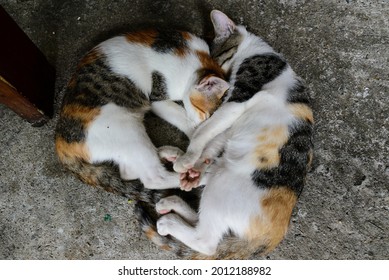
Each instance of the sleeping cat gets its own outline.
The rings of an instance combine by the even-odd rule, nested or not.
[[[210,116],[220,103],[220,99],[229,86],[223,79],[223,72],[218,64],[209,56],[209,48],[205,41],[187,32],[152,29],[130,33],[115,37],[103,42],[91,50],[80,62],[74,75],[67,86],[55,135],[56,150],[60,160],[66,168],[72,171],[83,181],[90,185],[102,187],[106,190],[128,196],[131,191],[122,180],[140,180],[146,188],[152,189],[179,188],[179,174],[167,171],[160,161],[159,154],[163,156],[163,148],[157,151],[146,132],[143,122],[144,115],[149,109],[190,136],[195,126]],[[121,180],[115,172],[115,166],[119,169]],[[168,148],[179,155],[180,149]],[[185,108],[175,103],[177,100],[182,101]],[[141,188],[139,182],[133,186]]]
[[[248,31],[243,26],[237,25],[223,13],[215,10],[210,14],[216,34],[210,52],[226,72],[231,73],[230,80],[231,86],[224,98],[223,103],[212,116],[195,130],[185,155],[178,157],[174,164],[174,169],[182,174],[181,183],[186,189],[205,184],[202,194],[198,213],[188,206],[184,200],[176,196],[172,196],[161,199],[156,206],[157,212],[162,215],[157,222],[157,234],[151,220],[139,204],[136,211],[142,220],[142,228],[154,242],[187,258],[211,258],[236,259],[247,258],[255,253],[266,254],[276,247],[286,234],[292,212],[303,186],[306,174],[312,159],[313,114],[309,105],[309,95],[304,89],[302,82],[283,58],[261,39]],[[174,240],[180,240],[186,247]],[[170,240],[167,235],[176,238]]]

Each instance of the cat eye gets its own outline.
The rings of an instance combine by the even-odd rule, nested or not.
[[[220,66],[222,66],[229,61],[230,61],[236,52],[237,50],[237,46],[233,46],[225,51],[220,55],[217,58],[217,60]]]

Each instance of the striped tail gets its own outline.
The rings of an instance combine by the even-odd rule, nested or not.
[[[79,179],[85,183],[112,193],[120,195],[132,200],[139,201],[139,200],[154,204],[160,200],[163,196],[164,192],[155,190],[145,189],[139,179],[137,180],[126,181],[121,179],[118,167],[113,163],[109,162],[105,162],[98,164],[91,164],[79,159],[71,158],[67,158],[64,161],[62,157],[62,162],[66,168],[76,175]]]

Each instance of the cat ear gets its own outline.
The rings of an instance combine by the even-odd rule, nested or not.
[[[200,83],[194,88],[198,91],[203,94],[207,96],[215,96],[219,99],[221,99],[224,94],[228,89],[230,87],[229,83],[222,79],[214,76],[208,76],[204,78],[200,81]]]
[[[234,22],[223,13],[222,12],[217,10],[213,10],[211,13],[211,20],[213,24],[216,37],[217,38],[228,38],[235,30],[236,26]]]

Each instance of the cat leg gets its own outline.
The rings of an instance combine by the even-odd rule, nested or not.
[[[188,119],[186,111],[183,107],[171,100],[160,101],[152,102],[151,107],[152,112],[156,114],[159,117],[163,119],[176,127],[183,132],[189,137],[191,136],[194,130],[195,124],[192,124]]]
[[[146,136],[143,140],[143,145],[139,145],[137,148],[137,152],[132,154],[132,157],[126,158],[123,157],[119,163],[119,167],[121,178],[125,180],[140,179],[146,189],[158,189],[179,188],[180,174],[168,171],[161,163],[158,150],[152,146],[151,142]],[[169,160],[174,160],[178,155],[183,153],[180,149],[173,147],[166,147],[160,150],[162,156]]]
[[[158,154],[161,159],[164,159],[170,162],[174,162],[178,157],[184,154],[184,152],[180,149],[176,147],[172,146],[162,146],[158,148]]]
[[[91,155],[91,162],[95,162],[112,161],[119,165],[120,174],[123,179],[140,179],[146,188],[155,189],[160,189],[175,188],[179,187],[180,175],[174,172],[167,171],[160,161],[157,150],[149,137],[141,120],[143,115],[133,113],[122,107],[110,103],[103,106],[99,114],[90,126],[88,130],[86,143]]]
[[[217,247],[219,242],[222,237],[223,232],[219,230],[215,232],[210,231],[211,225],[202,225],[201,222],[195,227],[193,227],[187,223],[178,215],[173,213],[169,213],[161,217],[157,222],[157,230],[159,234],[163,236],[170,235],[182,242],[189,247],[197,251],[206,255],[212,255],[216,253]]]
[[[154,147],[149,138],[145,137],[143,139],[143,145],[139,146],[137,154],[140,160],[136,165],[132,160],[130,166],[127,166],[127,173],[131,172],[131,168],[136,169],[135,173],[142,182],[145,188],[152,189],[159,189],[178,188],[179,186],[180,175],[178,173],[169,171],[160,163],[160,158],[164,158],[169,161],[173,161],[184,152],[178,148],[170,146],[164,146],[157,149]]]
[[[180,185],[180,174],[166,170],[166,168],[161,164],[157,154],[156,154],[154,160],[151,156],[147,158],[148,163],[142,166],[140,162],[136,167],[131,161],[129,164],[123,163],[119,163],[119,167],[120,175],[123,180],[129,180],[140,179],[146,189],[161,189],[178,188]]]
[[[153,189],[159,189],[176,188],[180,187],[182,190],[189,191],[189,190],[180,185],[180,179],[182,174],[177,173],[168,171],[159,161],[159,165],[155,164],[154,168],[150,168],[147,172],[142,173],[140,178],[146,188]],[[163,146],[158,148],[157,152],[159,159],[163,159],[170,162],[175,162],[177,158],[183,154],[182,150],[176,147],[170,146]]]
[[[229,133],[226,131],[222,133],[221,133],[209,142],[203,151],[201,156],[199,160],[195,163],[195,169],[200,170],[204,169],[204,165],[209,166],[215,158],[217,158],[223,150],[226,144],[228,138],[227,134]]]
[[[150,170],[140,175],[140,179],[144,185],[145,188],[152,189],[161,189],[178,188],[179,186],[180,174],[174,172],[170,172],[166,170],[163,166],[155,166],[152,171]]]
[[[199,181],[198,179],[200,175],[200,172],[196,170],[191,169],[186,172],[187,173],[180,174],[180,187],[182,190],[189,191],[199,186]],[[160,158],[166,160],[170,162],[175,162],[178,157],[184,154],[184,152],[180,149],[176,147],[170,146],[163,146],[159,148],[158,149],[158,153]]]
[[[120,176],[123,180],[134,180],[138,179],[138,175],[136,171],[131,170],[131,167],[127,165],[121,164],[119,164],[119,168]]]
[[[223,105],[207,120],[200,125],[195,131],[193,135],[187,150],[186,154],[177,159],[174,165],[174,171],[182,173],[193,167],[197,160],[200,158],[203,151],[208,142],[209,142],[218,135],[226,130],[244,113],[246,106],[244,103],[240,103],[230,102]]]
[[[163,215],[173,211],[177,214],[179,215],[188,222],[192,224],[194,224],[198,222],[198,216],[196,212],[181,198],[178,196],[174,195],[164,198],[162,198],[156,205],[156,210],[158,213]]]
[[[124,163],[120,164],[120,172],[123,179],[130,179],[130,175],[132,180],[133,179],[139,178],[143,184],[145,188],[152,189],[159,189],[178,188],[179,186],[180,174],[168,171],[160,162],[160,158],[164,158],[169,161],[173,161],[180,155],[184,153],[178,148],[170,146],[164,146],[158,149],[151,146],[148,138],[143,138],[144,145],[138,147],[138,156],[141,160],[136,163],[132,159],[129,164]],[[144,147],[146,143],[148,143],[147,147]]]
[[[180,181],[180,185],[181,189],[188,191],[201,185],[206,185],[207,181],[207,171],[208,169],[223,150],[227,140],[227,131],[216,136],[207,146],[204,150],[199,160],[195,163],[193,168],[187,170],[187,172],[181,174]]]

